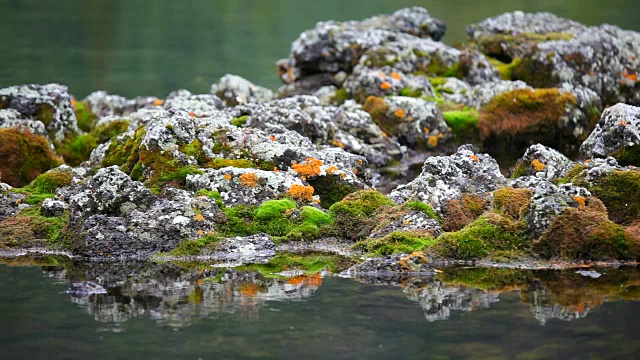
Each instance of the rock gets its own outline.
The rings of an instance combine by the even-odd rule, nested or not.
[[[382,15],[359,21],[338,22],[334,21],[319,22],[314,29],[303,32],[297,40],[292,43],[289,67],[281,76],[285,83],[289,83],[302,76],[318,73],[336,73],[340,71],[350,72],[362,53],[374,46],[401,39],[411,39],[416,37],[431,38],[438,40],[443,36],[446,28],[442,21],[432,18],[425,9],[417,7],[398,10],[393,15]]]
[[[514,81],[500,80],[487,82],[470,87],[456,84],[449,80],[441,87],[450,90],[441,93],[445,100],[475,108],[479,110],[497,96],[518,89],[533,89],[522,81]]]
[[[618,104],[604,110],[600,120],[593,131],[580,147],[580,153],[583,158],[603,158],[609,156],[616,158],[621,165],[631,165],[640,166],[640,107],[623,104]]]
[[[522,80],[535,87],[542,88],[555,87],[565,82],[586,87],[592,90],[600,97],[606,106],[621,102],[640,104],[639,86],[636,75],[640,68],[640,34],[609,25],[590,27],[547,13],[527,14],[517,11],[512,13],[506,13],[471,26],[467,30],[471,41],[475,42],[484,53],[505,63],[509,63],[510,73],[513,80]]]
[[[224,107],[221,99],[215,95],[209,94],[200,94],[196,95],[192,94],[186,90],[181,90],[181,91],[170,94],[164,103],[164,108],[168,110],[174,108],[182,108],[187,110],[191,113],[198,117],[203,117],[210,116],[215,114]]]
[[[374,121],[386,134],[396,137],[400,144],[419,151],[429,151],[435,153],[450,153],[453,149],[453,137],[436,102],[431,102],[418,98],[398,96],[392,96],[386,98],[372,97],[368,98],[363,109],[371,114]]]
[[[270,236],[263,233],[252,235],[252,236],[228,238],[220,241],[215,244],[215,250],[207,256],[217,260],[232,262],[235,264],[265,263],[275,256],[275,245]]]
[[[347,78],[343,85],[345,90],[350,94],[352,98],[363,104],[368,96],[377,96],[382,97],[390,95],[410,95],[414,97],[434,97],[434,91],[428,78],[399,72],[393,68],[386,66],[378,69],[369,69],[365,68],[359,69]]]
[[[366,261],[356,265],[347,270],[346,274],[359,277],[364,276],[416,275],[416,274],[432,276],[436,274],[435,270],[430,264],[424,253],[420,252],[415,252],[411,254],[395,254],[380,258],[367,259]]]
[[[29,131],[35,135],[45,137],[50,143],[49,135],[48,131],[44,123],[40,121],[34,121],[30,119],[24,117],[21,113],[14,109],[0,109],[0,128],[10,128],[14,127]]]
[[[55,217],[62,216],[68,208],[68,204],[62,201],[56,200],[50,198],[46,198],[42,203],[40,210],[43,215],[49,217]]]
[[[126,116],[141,109],[151,109],[163,105],[164,101],[155,97],[145,97],[141,96],[133,99],[128,99],[122,96],[113,94],[109,94],[105,91],[96,91],[87,96],[82,101],[83,104],[87,104],[92,114],[99,118],[110,116]]]
[[[443,232],[438,222],[423,212],[414,210],[409,212],[401,217],[400,219],[396,220],[381,228],[376,230],[369,235],[369,238],[381,238],[396,231],[418,231],[421,233],[430,233],[435,239]]]
[[[41,122],[45,125],[50,141],[61,143],[66,138],[77,135],[79,131],[77,125],[76,118],[67,87],[59,84],[53,84],[41,85],[32,84],[28,85],[14,86],[8,88],[0,89],[0,109],[13,109],[19,112],[22,118]]]
[[[424,163],[421,174],[417,178],[405,185],[400,185],[389,194],[390,198],[399,204],[409,200],[416,200],[425,202],[431,205],[434,210],[440,212],[445,202],[451,199],[459,199],[463,193],[473,194],[491,192],[505,185],[507,181],[501,173],[495,160],[486,154],[476,154],[472,151],[472,147],[467,145],[459,147],[455,154],[448,156],[441,156],[429,157]]]
[[[271,101],[273,97],[272,91],[263,87],[258,86],[247,80],[239,76],[228,74],[226,74],[219,80],[217,84],[213,84],[211,88],[211,93],[222,99],[228,106],[234,106],[240,104],[255,103],[259,103]]]
[[[12,187],[5,183],[0,182],[0,221],[1,221],[14,215],[18,212],[20,204],[24,203],[26,196],[22,194],[11,192]]]
[[[525,176],[535,176],[550,181],[563,176],[571,165],[572,161],[564,155],[553,149],[540,144],[530,146],[523,156],[516,163],[513,173],[513,177]]]

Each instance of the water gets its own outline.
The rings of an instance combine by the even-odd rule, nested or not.
[[[640,11],[640,2],[632,0],[610,0],[605,2],[593,0],[558,1],[554,0],[503,0],[481,1],[449,0],[372,0],[364,2],[360,0],[239,0],[227,1],[195,0],[176,1],[166,0],[121,0],[99,1],[68,0],[54,1],[28,0],[0,0],[0,87],[26,83],[60,82],[68,85],[72,93],[80,98],[95,90],[102,89],[130,97],[141,95],[165,96],[174,89],[185,88],[197,93],[209,92],[210,86],[226,73],[235,73],[267,87],[275,88],[279,85],[274,64],[276,60],[288,56],[290,44],[303,30],[313,27],[317,21],[359,19],[382,13],[390,13],[401,7],[417,5],[427,8],[432,15],[445,20],[448,26],[445,42],[452,44],[466,39],[465,29],[467,25],[501,13],[518,9],[526,11],[548,11],[591,25],[612,23],[631,30],[640,30],[637,15]]]
[[[600,269],[597,279],[567,271],[523,271],[472,269],[447,269],[436,279],[423,278],[356,280],[317,275],[290,279],[270,279],[253,272],[225,272],[207,266],[182,269],[176,266],[144,263],[122,264],[75,263],[51,259],[46,267],[14,267],[0,265],[0,350],[3,359],[85,359],[121,359],[300,358],[339,359],[410,358],[451,359],[586,359],[636,358],[640,347],[640,327],[635,316],[640,308],[640,271],[633,269]]]

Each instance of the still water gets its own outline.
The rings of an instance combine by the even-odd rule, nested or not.
[[[508,11],[521,10],[529,12],[547,11],[591,25],[610,23],[632,30],[640,30],[640,0],[535,0],[446,0],[322,0],[182,0],[120,0],[98,1],[74,0],[45,1],[41,0],[0,0],[0,87],[26,83],[58,82],[68,85],[72,93],[81,98],[93,91],[100,89],[130,97],[141,95],[165,96],[171,91],[184,88],[196,93],[209,92],[211,84],[226,73],[235,73],[274,90],[279,84],[274,65],[276,60],[288,56],[290,45],[302,31],[313,27],[317,21],[360,19],[382,13],[390,13],[399,8],[416,5],[426,7],[433,16],[443,19],[449,27],[444,42],[452,44],[466,39],[465,26]]]
[[[640,350],[640,325],[637,320],[640,307],[640,272],[636,269],[599,269],[597,273],[578,274],[574,271],[525,271],[447,268],[436,278],[348,279],[317,274],[283,279],[269,278],[254,272],[215,269],[209,266],[179,266],[144,263],[120,264],[78,263],[53,258],[40,262],[39,267],[14,261],[0,267],[0,349],[2,359],[212,359],[216,358],[353,359],[401,358],[458,359],[635,359]]]

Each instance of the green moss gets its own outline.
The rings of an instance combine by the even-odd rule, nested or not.
[[[242,116],[235,118],[232,119],[231,122],[234,126],[241,127],[243,127],[246,123],[249,117],[248,115],[243,115],[245,116]]]
[[[25,203],[33,205],[40,204],[44,199],[53,197],[55,192],[58,188],[70,185],[73,175],[70,171],[63,171],[54,169],[39,175],[37,178],[28,185],[19,189],[12,189],[13,192],[26,194]]]
[[[507,63],[502,62],[494,58],[488,58],[488,60],[493,66],[497,68],[501,76],[501,79],[506,80],[512,80],[513,76],[513,69],[518,67],[520,65],[521,59],[517,58],[513,59],[511,62]]]
[[[281,218],[286,210],[295,209],[296,207],[296,203],[289,199],[284,199],[280,200],[270,200],[266,201],[260,205],[257,209],[255,213],[255,219],[262,221],[267,221],[276,219]]]
[[[105,151],[105,155],[101,164],[102,167],[106,167],[116,165],[120,166],[122,170],[128,173],[132,171],[135,165],[138,163],[140,154],[140,147],[142,139],[146,132],[145,127],[139,127],[136,131],[133,136],[126,136],[122,139],[112,139],[109,148]]]
[[[80,129],[86,132],[90,132],[94,124],[97,117],[91,110],[90,104],[83,102],[75,102],[74,106],[75,110],[76,120],[77,118],[77,124]]]
[[[343,104],[345,101],[350,99],[351,97],[349,93],[346,89],[342,88],[338,88],[335,92],[334,96],[332,96],[330,102],[333,104]]]
[[[44,137],[35,135],[29,131],[16,128],[2,128],[0,131],[0,160],[0,176],[3,182],[15,187],[21,187],[27,185],[42,173],[61,164],[62,160],[52,151],[49,143]]]
[[[576,185],[582,186],[586,186],[592,194],[603,202],[608,210],[610,219],[616,223],[621,224],[628,224],[640,218],[640,178],[640,171],[623,171],[615,170],[608,175],[598,180],[594,185],[590,186],[585,182],[575,178]]]
[[[335,223],[336,229],[339,235],[352,240],[360,240],[366,238],[372,230],[377,224],[374,219],[374,214],[378,212],[384,211],[385,207],[390,207],[395,205],[389,198],[374,190],[363,190],[347,195],[344,199],[332,205],[329,210],[329,214],[335,219]]]
[[[404,204],[404,206],[412,210],[420,211],[424,213],[433,219],[439,221],[441,220],[437,214],[432,208],[429,204],[423,202],[417,201],[408,201],[408,202]]]
[[[63,157],[66,163],[72,166],[77,166],[83,161],[88,160],[92,151],[99,145],[126,131],[130,121],[123,120],[119,120],[101,126],[94,129],[90,132],[86,134],[82,134],[67,140],[59,147],[58,151]]]
[[[197,194],[207,196],[208,198],[215,199],[217,205],[222,208],[224,205],[220,193],[217,191],[202,189],[200,190],[199,190]]]
[[[482,258],[495,251],[516,250],[523,250],[528,248],[530,242],[526,239],[525,232],[526,224],[519,222],[512,222],[507,218],[495,213],[487,213],[457,232],[453,232],[445,233],[440,236],[434,246],[436,251],[442,256],[459,259],[465,259]]]
[[[166,255],[179,257],[184,256],[192,256],[199,255],[203,249],[209,245],[217,242],[223,238],[216,235],[209,235],[193,240],[186,239],[179,243],[179,245],[173,250]]]
[[[203,167],[210,168],[219,169],[225,167],[230,167],[228,166],[239,168],[258,168],[253,161],[245,159],[234,159],[214,158],[206,163]]]
[[[19,213],[0,222],[0,248],[7,247],[17,247],[22,248],[33,247],[37,247],[45,245],[57,245],[61,232],[68,222],[68,214],[58,217],[47,217],[42,215],[38,207],[32,207],[21,210]]]
[[[403,96],[411,97],[415,97],[417,98],[422,96],[422,91],[418,89],[404,88],[400,91],[400,95]]]
[[[629,147],[624,147],[610,155],[618,160],[618,163],[622,166],[626,166],[630,165],[635,166],[640,166],[640,145],[636,145]]]
[[[327,233],[329,230],[329,226],[333,224],[334,220],[330,215],[319,209],[309,206],[302,206],[300,213],[300,219],[288,232],[285,237],[289,240],[309,240],[314,239],[322,235],[324,229]]]
[[[375,239],[367,239],[357,242],[354,246],[354,248],[359,249],[369,254],[382,255],[388,255],[396,253],[411,253],[415,251],[419,251],[424,249],[435,242],[434,238],[429,236],[425,236],[419,233],[407,231],[395,231],[381,238]]]
[[[244,205],[238,205],[234,206],[223,208],[223,211],[226,216],[226,221],[222,222],[218,225],[218,230],[220,234],[226,237],[239,236],[246,236],[254,234],[258,232],[254,224],[253,216],[255,211],[255,207]]]
[[[528,57],[525,57],[515,62],[510,66],[511,80],[520,80],[535,88],[547,88],[555,86],[559,83],[553,73],[553,66],[551,62],[543,63]]]
[[[468,139],[478,138],[478,128],[479,114],[477,110],[470,108],[466,108],[463,110],[457,110],[443,111],[442,113],[444,118],[451,130],[457,143],[461,143]]]
[[[47,104],[41,103],[43,104],[37,104],[35,111],[34,118],[41,121],[47,126],[51,124],[55,117],[56,109],[51,106]]]
[[[530,189],[514,188],[507,188],[509,187],[496,190],[493,194],[493,205],[496,210],[508,216],[513,220],[517,220],[522,219],[531,201],[532,193]]]

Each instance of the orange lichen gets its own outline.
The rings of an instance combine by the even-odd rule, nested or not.
[[[335,146],[340,148],[344,148],[345,146],[341,141],[337,139],[333,139],[330,143]]]
[[[625,68],[622,75],[625,78],[634,82],[637,82],[638,80],[637,74],[636,73],[632,73],[626,68]]]
[[[586,163],[588,163],[592,160],[588,159],[585,159],[584,162]]]
[[[392,72],[391,75],[391,77],[397,80],[401,80],[402,78],[401,74],[400,74],[397,72]]]
[[[200,222],[204,220],[204,216],[200,214],[195,214],[193,217],[194,220]]]
[[[153,104],[153,105],[158,106],[162,106],[164,103],[165,102],[161,99],[156,99]]]
[[[276,139],[274,135],[270,135],[270,139],[271,141],[275,141]]]
[[[382,72],[377,72],[378,77],[385,79],[387,78],[387,75]]]
[[[337,166],[333,165],[331,166],[330,167],[326,169],[326,173],[329,175],[333,175],[335,172],[336,171],[340,169]]]
[[[475,155],[470,155],[470,158],[475,162],[479,162],[479,158]]]
[[[585,197],[576,195],[577,196],[573,196],[573,200],[577,202],[578,203],[580,207],[584,207],[586,204],[586,199]]]
[[[542,171],[545,167],[545,166],[540,160],[536,159],[533,159],[531,163],[532,167],[537,171]]]
[[[428,144],[432,147],[436,147],[438,144],[438,137],[433,135],[430,135],[428,139]]]
[[[406,113],[403,109],[399,109],[394,112],[395,116],[401,119],[405,118],[406,117]]]
[[[226,173],[223,177],[223,179],[228,181],[232,179],[232,175],[230,173]]]
[[[623,120],[622,120],[618,123],[618,127],[619,126],[623,127],[627,125],[627,121]]]
[[[358,164],[362,165],[363,164],[363,160],[361,159],[359,159],[358,162]]]
[[[191,117],[195,117],[195,113],[191,112],[189,112],[189,116]]]
[[[292,198],[298,201],[305,202],[310,202],[313,198],[313,194],[315,190],[312,186],[308,186],[297,184],[293,184],[287,192]]]
[[[423,129],[423,130],[425,134],[429,134],[430,133],[430,129],[426,127]]]
[[[250,173],[246,173],[241,175],[239,178],[242,185],[253,188],[257,186],[258,186],[258,178],[256,174],[251,172]]]
[[[343,180],[346,176],[346,175],[343,171],[343,173],[340,173],[340,176]]]
[[[322,161],[314,158],[307,158],[304,163],[296,164],[291,165],[292,169],[302,176],[311,177],[319,175],[321,171],[320,167],[323,165]]]
[[[77,100],[73,97],[71,97],[71,105],[75,108],[77,104]]]
[[[384,90],[388,90],[392,88],[392,85],[388,82],[384,81],[380,86],[381,89]]]
[[[198,230],[197,232],[199,236],[204,236],[205,232],[202,230]]]

